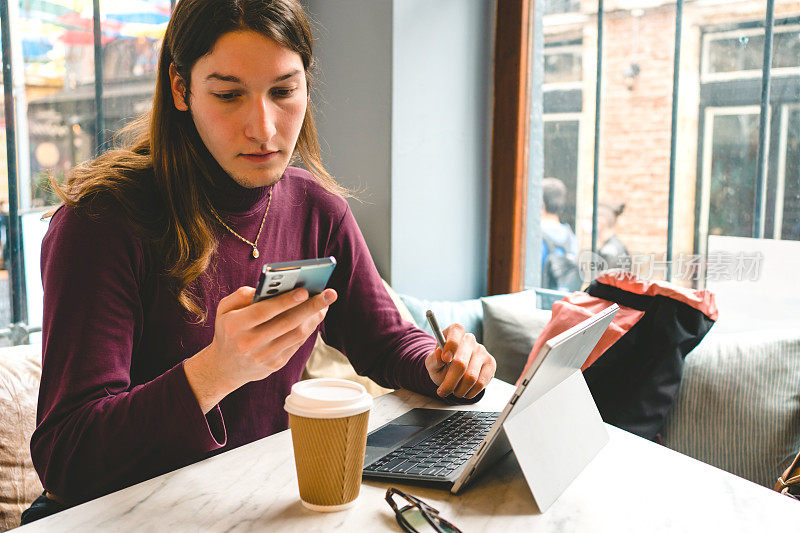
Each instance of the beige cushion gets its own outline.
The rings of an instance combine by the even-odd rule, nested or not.
[[[483,309],[483,344],[496,360],[497,366],[495,377],[509,383],[515,383],[521,374],[537,338],[551,317],[551,311],[537,308],[537,291],[530,290],[520,292],[480,298]]]
[[[30,438],[35,428],[38,392],[41,375],[41,344],[4,348],[0,349],[0,531],[19,526],[21,514],[43,490],[41,483],[33,467],[30,454]]]
[[[336,349],[325,344],[319,334],[303,374],[303,379],[326,377],[335,377],[352,380],[362,384],[373,397],[379,396],[392,391],[383,387],[366,377],[357,374],[345,355]],[[416,325],[410,313],[397,294],[390,287],[384,280],[384,286],[398,309],[403,319]]]

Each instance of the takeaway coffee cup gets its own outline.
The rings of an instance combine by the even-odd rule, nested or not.
[[[300,496],[303,505],[311,510],[327,512],[342,510],[353,505],[358,497],[361,484],[369,413],[372,403],[372,398],[363,386],[353,381],[331,378],[304,380],[293,385],[290,395],[286,398],[284,408],[288,412],[294,451]]]

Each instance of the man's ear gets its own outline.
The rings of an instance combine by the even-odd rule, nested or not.
[[[186,100],[186,85],[184,80],[180,74],[178,73],[174,63],[171,63],[169,69],[170,82],[173,99],[175,107],[180,111],[186,111],[189,109]]]

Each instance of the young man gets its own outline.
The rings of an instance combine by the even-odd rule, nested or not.
[[[571,227],[566,223],[562,223],[560,218],[565,206],[567,193],[566,187],[562,181],[556,178],[549,177],[542,180],[543,206],[541,216],[542,246],[542,288],[564,291],[580,290],[581,281],[579,275],[577,260],[578,250],[577,238]]]
[[[321,165],[309,94],[313,42],[305,16],[296,0],[180,0],[164,37],[152,113],[133,128],[137,136],[129,148],[109,152],[75,171],[61,194],[65,204],[54,215],[41,252],[45,305],[43,332],[43,368],[37,427],[31,442],[33,461],[50,498],[41,497],[37,508],[78,503],[288,428],[282,402],[300,376],[319,330],[326,342],[346,353],[357,371],[390,388],[405,388],[458,401],[473,401],[494,375],[495,360],[458,324],[447,328],[444,354],[429,335],[401,320],[379,277],[360,232],[339,187]],[[320,257],[335,255],[338,264],[326,291],[311,298],[303,288],[253,305],[254,283],[264,263]],[[287,166],[297,154],[312,172]]]

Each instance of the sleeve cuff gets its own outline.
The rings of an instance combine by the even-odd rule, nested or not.
[[[184,423],[178,424],[182,437],[195,452],[206,453],[224,447],[227,441],[227,435],[223,416],[219,404],[210,411],[204,415],[190,386],[181,362],[167,373],[175,375],[170,379],[174,393],[173,397],[177,398],[181,411],[184,416]]]

